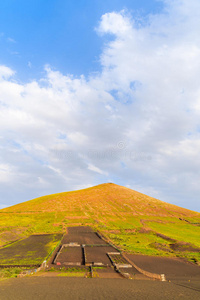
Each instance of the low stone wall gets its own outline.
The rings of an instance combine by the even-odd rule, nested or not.
[[[62,247],[62,245],[58,245],[60,246],[57,246],[52,255],[52,258],[51,256],[49,262],[48,260],[48,265],[51,264],[55,264],[60,251]]]
[[[41,266],[38,264],[36,265],[0,265],[0,268],[13,268],[17,267],[18,268],[36,268]]]
[[[86,265],[87,265],[87,260],[85,248],[85,245],[82,245],[82,250],[83,260],[83,264]]]
[[[158,274],[149,272],[144,270],[139,267],[128,258],[127,258],[125,254],[124,253],[122,254],[125,259],[131,264],[141,273],[147,276],[148,277],[162,281],[166,281],[165,275],[163,274]]]
[[[127,279],[131,278],[129,277],[131,276],[127,273],[122,272],[120,269],[115,266],[115,271],[121,275],[123,277]]]
[[[106,238],[103,234],[98,231],[96,231],[97,236],[108,243],[109,245],[110,246],[111,246],[117,250],[119,252],[121,252],[121,249],[116,247],[112,242],[110,239]]]
[[[23,277],[27,275],[31,275],[32,274],[40,271],[46,268],[46,260],[44,261],[43,262],[38,268],[24,271],[20,274],[16,277]]]

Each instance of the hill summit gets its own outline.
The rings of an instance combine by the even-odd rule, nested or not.
[[[199,238],[200,234],[200,213],[185,209],[156,199],[125,187],[110,183],[105,183],[89,188],[77,191],[60,193],[41,197],[0,210],[0,245],[4,245],[15,240],[33,234],[66,232],[66,228],[72,226],[90,226],[95,230],[101,232],[104,237],[123,250],[132,253],[139,253],[151,255],[178,256],[182,256],[193,261],[200,261],[200,242]]]
[[[4,212],[54,212],[65,211],[69,213],[78,211],[83,213],[83,215],[96,210],[96,214],[107,213],[113,214],[118,213],[137,215],[146,214],[144,215],[167,216],[196,216],[198,213],[161,201],[141,193],[125,187],[111,183],[105,183],[93,187],[70,192],[66,192],[44,196],[18,204],[1,210]]]

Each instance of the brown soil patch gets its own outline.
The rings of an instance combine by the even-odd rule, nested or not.
[[[112,230],[110,231],[106,231],[107,233],[116,234],[120,234],[122,232],[119,230]],[[105,232],[105,231],[104,230],[104,232]]]
[[[163,234],[159,233],[155,233],[157,236],[162,238],[168,241],[172,241],[176,242],[176,240],[169,237]]]
[[[200,248],[195,247],[193,246],[189,243],[182,242],[178,242],[176,243],[170,244],[170,248],[175,251],[184,252],[188,251],[189,252],[200,252]]]
[[[143,226],[142,228],[138,230],[138,233],[146,233],[144,234],[149,233],[154,232],[152,230],[144,228]]]
[[[169,252],[173,252],[169,247],[168,245],[160,243],[154,242],[156,243],[152,243],[148,246],[152,246],[151,247],[162,251]]]

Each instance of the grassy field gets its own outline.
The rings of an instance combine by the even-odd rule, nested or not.
[[[4,268],[0,269],[0,281],[7,278],[11,278],[16,277],[25,270],[23,269],[25,268],[20,268],[16,267],[14,268]]]
[[[72,226],[89,225],[95,230],[99,231],[114,244],[120,248],[130,253],[140,253],[149,255],[170,256],[184,257],[191,261],[200,262],[200,256],[198,248],[200,248],[200,213],[192,211],[169,204],[145,195],[127,188],[113,184],[103,184],[98,186],[82,190],[51,195],[46,196],[35,199],[7,208],[0,210],[0,247],[18,239],[30,236],[31,234],[60,233],[65,232],[67,227]]]

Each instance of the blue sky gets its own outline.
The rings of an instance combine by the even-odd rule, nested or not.
[[[200,91],[199,87],[200,69],[200,22],[199,15],[200,3],[196,0],[171,0],[149,1],[118,0],[114,1],[87,0],[83,1],[35,1],[0,1],[0,187],[1,193],[0,208],[11,205],[43,195],[89,187],[100,183],[111,182],[125,186],[165,201],[194,210],[200,211],[200,171],[200,132]]]
[[[109,37],[100,38],[95,31],[102,15],[108,12],[115,11],[121,11],[123,8],[137,16],[158,12],[162,7],[162,3],[157,1],[113,0],[106,1],[96,0],[81,0],[75,1],[53,0],[48,1],[44,0],[31,0],[27,1],[21,0],[18,1],[12,0],[0,1],[0,63],[11,67],[17,69],[18,77],[24,81],[36,78],[40,78],[44,65],[48,64],[64,73],[80,75],[98,71],[100,68],[99,57],[104,43]]]

